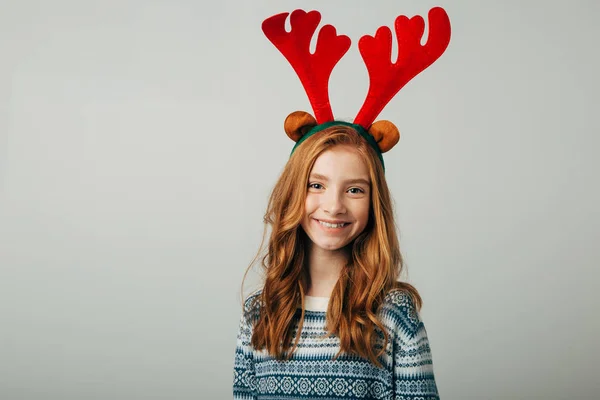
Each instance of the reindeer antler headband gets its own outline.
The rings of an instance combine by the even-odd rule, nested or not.
[[[311,40],[321,19],[321,14],[317,11],[294,10],[291,14],[291,32],[286,32],[285,23],[289,13],[277,14],[265,20],[262,25],[263,32],[288,61],[296,72],[309,98],[315,117],[303,111],[292,112],[285,120],[284,127],[287,135],[296,143],[290,155],[307,138],[319,131],[333,125],[350,125],[360,133],[376,151],[385,170],[382,154],[394,147],[400,139],[399,131],[392,122],[383,120],[372,123],[383,109],[405,84],[428,67],[442,55],[449,44],[451,28],[448,16],[442,7],[434,7],[429,12],[429,35],[425,45],[420,44],[424,31],[424,19],[418,15],[411,18],[401,15],[395,19],[395,30],[398,43],[398,56],[396,62],[391,63],[392,35],[388,26],[379,27],[374,37],[365,34],[359,41],[359,50],[368,70],[370,81],[370,87],[364,103],[353,123],[334,120],[329,100],[328,83],[333,68],[348,50],[351,43],[350,38],[344,35],[337,35],[335,27],[327,24],[320,29],[315,52],[311,54],[309,48]]]

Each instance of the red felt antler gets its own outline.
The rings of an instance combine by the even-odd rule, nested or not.
[[[348,50],[350,46],[350,38],[343,35],[337,36],[335,28],[331,25],[324,25],[319,32],[315,54],[311,54],[309,49],[311,39],[321,19],[321,14],[316,11],[306,12],[302,10],[294,10],[291,15],[291,31],[286,33],[285,22],[289,13],[275,15],[265,20],[262,25],[263,31],[267,37],[285,57],[295,70],[303,85],[307,94],[314,112],[316,119],[319,124],[333,120],[333,115],[329,101],[328,84],[331,73],[336,64]]]
[[[420,15],[411,18],[401,15],[395,20],[395,29],[398,42],[398,57],[395,63],[391,63],[391,30],[385,26],[379,28],[374,37],[367,35],[362,37],[359,41],[359,49],[368,70],[370,79],[370,87],[365,101],[354,122],[368,129],[382,110],[404,85],[429,66],[443,54],[449,43],[451,30],[448,16],[443,8],[435,7],[430,10],[428,15],[429,23],[429,36],[426,44],[422,46],[420,42],[424,32],[424,20]]]

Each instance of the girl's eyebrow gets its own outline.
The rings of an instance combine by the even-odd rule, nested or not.
[[[361,178],[356,178],[358,179],[350,179],[342,182],[346,184],[351,183],[361,183],[366,185],[369,186],[370,184],[369,180]],[[310,176],[311,179],[319,179],[324,181],[328,181],[328,179],[326,176],[316,173],[312,173]]]

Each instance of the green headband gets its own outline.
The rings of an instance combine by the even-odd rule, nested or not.
[[[341,125],[350,127],[356,130],[361,136],[367,140],[367,141],[375,151],[382,165],[385,174],[385,166],[382,155],[381,151],[375,140],[373,136],[366,131],[363,126],[343,121],[331,121],[325,123],[314,126],[310,131],[305,134],[297,141],[290,154],[290,158],[292,154],[293,154],[297,147],[309,137],[320,131],[332,126]]]

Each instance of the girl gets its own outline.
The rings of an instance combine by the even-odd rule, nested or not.
[[[320,85],[318,77],[326,76],[325,86],[332,68],[349,46],[349,41],[324,26],[319,37],[315,58],[321,57],[317,65],[301,61],[311,57],[299,52],[301,45],[307,47],[319,21],[319,13],[296,10],[291,17],[292,32],[286,32],[283,24],[288,14],[275,15],[263,23],[265,34],[284,54],[297,70],[310,98],[317,118],[303,112],[292,113],[285,121],[284,130],[296,143],[290,158],[272,192],[264,219],[272,228],[267,252],[261,261],[266,275],[263,287],[245,300],[238,333],[234,364],[233,393],[235,399],[359,398],[366,399],[439,399],[426,329],[420,317],[421,297],[412,285],[398,281],[403,266],[382,155],[398,142],[399,133],[390,121],[372,122],[388,99],[373,88],[375,70],[369,67],[372,50],[381,45],[375,36],[373,45],[360,47],[371,76],[371,103],[367,102],[353,123],[333,120],[330,107],[323,92],[315,91]],[[449,42],[449,23],[444,9],[436,8],[429,13],[430,30],[427,53],[420,58],[427,58],[425,68],[442,54]],[[419,26],[401,15],[396,21],[396,32],[413,33],[414,49],[420,41]],[[329,71],[315,70],[327,62],[326,54],[336,54],[337,60],[329,61]],[[392,96],[411,78],[405,77],[389,84],[397,87]],[[413,60],[420,55],[414,52],[409,54]],[[410,52],[408,40],[402,47]]]

